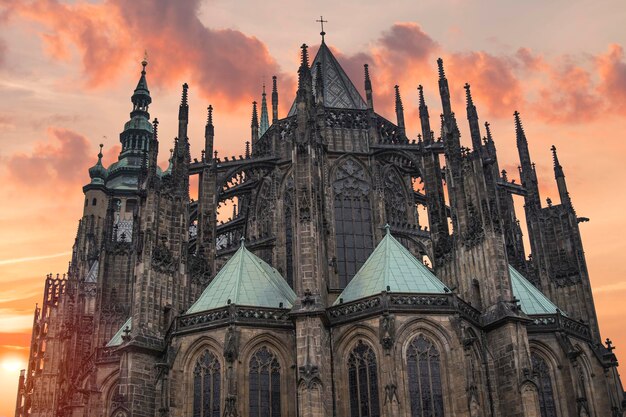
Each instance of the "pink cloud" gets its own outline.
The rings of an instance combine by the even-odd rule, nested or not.
[[[598,87],[598,91],[607,98],[613,110],[626,115],[626,63],[624,59],[624,50],[622,46],[615,44],[610,44],[607,53],[599,55],[596,59],[595,63],[600,79]]]
[[[263,42],[236,30],[228,29],[217,30],[206,27],[198,17],[200,0],[177,2],[158,0],[139,0],[131,2],[119,0],[110,0],[100,4],[77,3],[65,4],[54,0],[12,1],[8,0],[9,11],[42,24],[41,38],[51,59],[70,61],[75,50],[82,61],[82,72],[86,87],[95,88],[109,85],[128,68],[128,63],[141,57],[145,48],[150,54],[150,82],[158,85],[173,86],[186,80],[195,85],[203,96],[223,101],[227,105],[239,104],[243,98],[248,101],[250,92],[258,90],[263,75],[278,74],[283,88],[289,88],[295,81],[291,75],[282,74],[276,62]]]
[[[97,153],[85,137],[73,131],[61,128],[49,127],[48,132],[49,139],[44,142],[37,142],[30,153],[18,153],[8,157],[5,164],[9,180],[16,186],[32,188],[46,188],[52,184],[64,186],[77,186],[86,182],[86,174],[88,167],[94,164],[96,160],[95,154]]]

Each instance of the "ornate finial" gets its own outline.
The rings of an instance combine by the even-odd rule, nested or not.
[[[607,350],[609,350],[609,352],[612,352],[615,348],[612,343],[612,341],[608,338],[607,337],[605,342],[606,344]]]
[[[321,62],[317,62],[316,65],[316,75],[315,79],[316,83],[316,92],[321,96],[317,99],[320,100],[324,93],[323,76],[322,71],[322,67]]]
[[[553,157],[555,176],[557,178],[561,177],[564,178],[564,174],[563,169],[559,162],[557,154],[557,150],[555,146],[553,144],[551,148],[551,149]]]
[[[99,152],[97,156],[98,156],[98,163],[101,163],[101,160],[103,156],[102,152],[104,144],[103,146],[102,142],[100,145],[99,143]]]
[[[301,55],[301,67],[305,67],[307,68],[309,67],[308,56],[308,47],[306,44],[302,44],[301,47],[302,50]]]
[[[252,112],[252,126],[258,127],[258,121],[257,102],[255,101],[252,102],[253,107]]]
[[[245,143],[245,157],[248,158],[250,157],[250,143],[251,142],[247,141]]]
[[[419,101],[419,105],[420,107],[424,107],[426,106],[423,91],[423,87],[420,83],[417,88],[418,89]]]
[[[207,123],[208,126],[212,126],[213,124],[213,119],[212,112],[213,114],[213,109],[212,105],[209,105],[207,109],[208,110]]]
[[[522,123],[520,117],[520,113],[516,110],[514,113],[515,123],[516,129],[516,133],[523,133],[523,128]]]
[[[473,106],[473,102],[471,94],[470,85],[469,83],[465,83],[464,87],[466,91],[466,96],[467,106]]]
[[[395,92],[395,105],[396,111],[401,110],[403,110],[403,106],[398,85],[396,85],[394,86]]]
[[[547,197],[549,198],[546,198],[546,202],[548,206],[548,207],[552,207],[552,202],[551,198]]]
[[[159,122],[157,118],[154,118],[153,123],[153,136],[155,141],[159,140],[158,139],[158,128]]]
[[[506,182],[508,182],[507,173],[507,171],[503,169],[501,172],[502,179]]]
[[[390,226],[387,222],[384,226],[385,232],[386,235],[390,235]]]
[[[182,94],[181,103],[181,107],[187,107],[188,105],[188,84],[186,83],[185,82],[182,86],[183,89]]]
[[[439,76],[440,79],[444,79],[445,77],[445,73],[443,65],[443,61],[442,58],[438,58],[437,60]]]
[[[272,76],[272,91],[273,93],[277,93],[277,78],[274,74],[274,76]]]
[[[320,16],[320,20],[317,20],[315,21],[321,24],[321,30],[320,34],[322,38],[322,43],[324,43],[324,38],[326,33],[324,30],[324,23],[328,23],[329,22],[323,19],[323,16]]]
[[[147,50],[144,50],[144,55],[143,59],[141,63],[143,68],[142,70],[142,74],[145,75],[146,72],[145,69],[148,64],[148,57]]]
[[[263,81],[262,86],[262,96],[266,96],[266,90],[265,81]]]

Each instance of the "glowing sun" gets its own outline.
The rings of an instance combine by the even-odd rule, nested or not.
[[[25,364],[22,359],[11,357],[7,358],[3,358],[1,366],[3,370],[9,372],[14,373],[19,371],[25,367]]]

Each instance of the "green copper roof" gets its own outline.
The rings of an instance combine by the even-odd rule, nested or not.
[[[127,327],[130,332],[131,328],[131,318],[128,318],[128,319],[120,328],[110,340],[107,344],[106,347],[111,347],[120,346],[123,342],[123,341],[122,337]]]
[[[518,271],[509,265],[513,293],[516,298],[520,300],[521,308],[524,313],[528,315],[549,314],[555,314],[558,308],[555,304],[551,301],[537,288],[531,283]]]
[[[291,308],[297,297],[282,276],[276,270],[242,246],[222,268],[197,300],[189,309],[186,314],[196,313],[226,306],[230,303],[240,305],[278,308],[281,304],[285,308]]]
[[[444,293],[449,291],[445,285],[425,266],[417,259],[399,242],[388,232],[374,250],[365,263],[346,287],[334,304],[339,304],[341,299],[344,303],[378,294],[383,291],[407,293]]]

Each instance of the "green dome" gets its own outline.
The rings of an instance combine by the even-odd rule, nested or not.
[[[104,184],[104,180],[106,179],[108,173],[106,168],[102,164],[102,149],[103,145],[101,143],[100,147],[100,151],[98,155],[98,160],[96,164],[89,169],[89,175],[91,179],[91,184]]]

